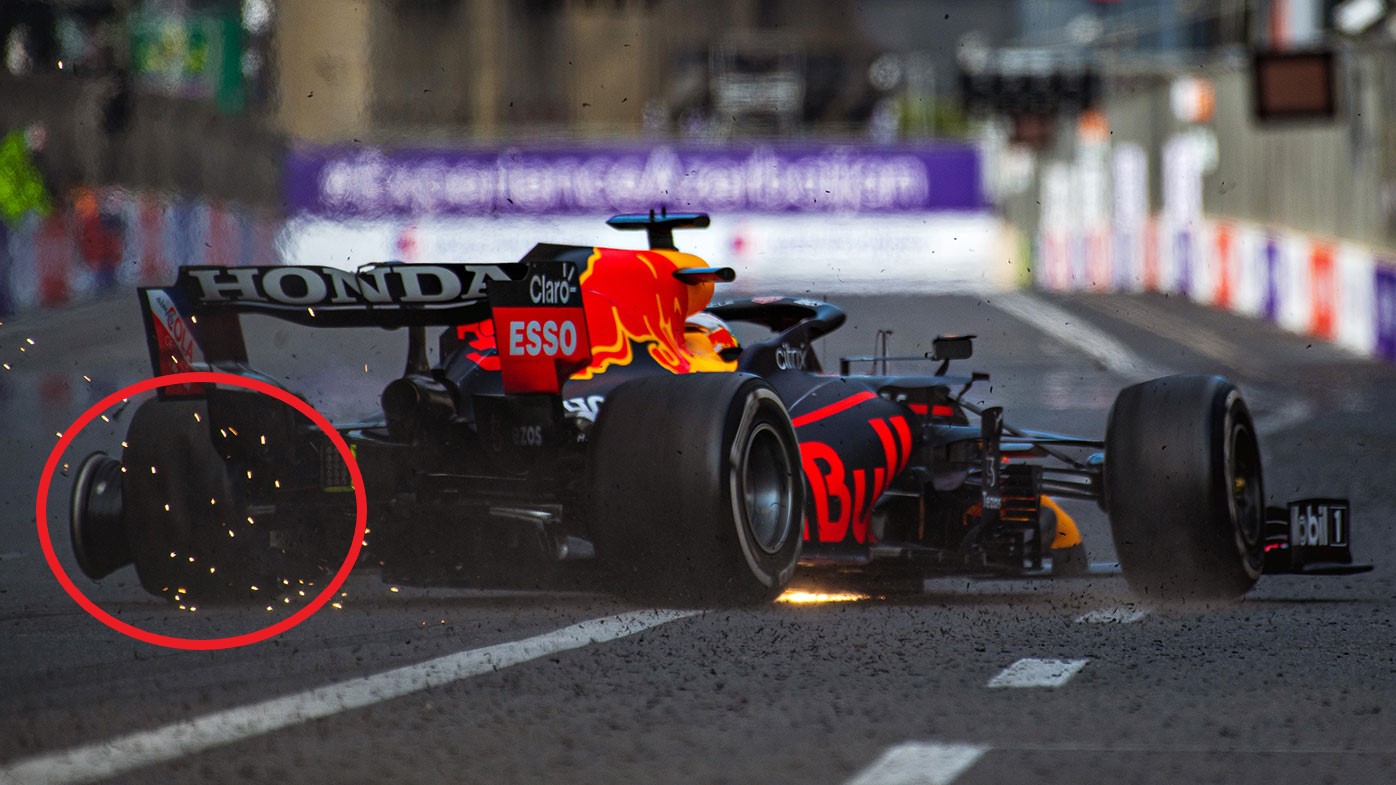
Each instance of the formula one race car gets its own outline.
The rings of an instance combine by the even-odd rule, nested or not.
[[[539,244],[516,264],[377,264],[352,272],[326,267],[184,267],[173,286],[139,292],[155,374],[212,369],[251,377],[239,314],[266,314],[306,326],[405,328],[408,338],[405,372],[381,392],[381,413],[369,421],[335,424],[361,467],[371,518],[367,557],[394,583],[515,587],[564,575],[583,564],[612,590],[643,602],[732,604],[767,601],[780,593],[800,565],[847,575],[1072,575],[1087,569],[1080,534],[1052,497],[1093,500],[1108,512],[1123,573],[1135,590],[1162,597],[1236,597],[1267,571],[1351,572],[1349,506],[1342,500],[1306,500],[1267,509],[1256,430],[1238,389],[1220,377],[1174,376],[1135,385],[1118,394],[1103,442],[1010,426],[1000,408],[972,406],[964,394],[988,375],[951,376],[949,364],[972,356],[972,336],[939,336],[924,375],[850,375],[852,363],[904,358],[845,358],[838,374],[824,372],[813,342],[845,322],[839,307],[810,299],[763,297],[709,306],[716,285],[735,273],[674,249],[673,230],[708,226],[706,214],[616,215],[611,227],[648,232],[648,251]],[[315,579],[341,561],[354,527],[347,466],[324,432],[270,397],[236,387],[167,387],[134,413],[121,460],[97,453],[81,464],[72,499],[72,540],[81,568],[96,580],[131,562],[148,592],[178,599],[237,599],[266,586]],[[739,348],[729,321],[769,328],[771,336]],[[430,361],[427,327],[440,327],[438,362]]]

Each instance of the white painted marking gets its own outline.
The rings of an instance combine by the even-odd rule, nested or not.
[[[976,762],[990,748],[984,745],[919,742],[906,742],[889,748],[873,763],[849,780],[847,785],[947,785]]]
[[[1084,319],[1026,291],[1001,292],[986,299],[989,304],[1054,338],[1087,354],[1107,369],[1134,383],[1172,374],[1172,370],[1149,362],[1113,337]],[[1151,308],[1147,320],[1126,312],[1117,315],[1141,327],[1240,371],[1247,368],[1243,353],[1231,344],[1189,324],[1186,320]],[[1273,435],[1311,419],[1314,408],[1307,402],[1276,390],[1252,387],[1245,397],[1254,404],[1271,404],[1253,407],[1261,412],[1254,415],[1256,427],[1262,434]],[[1137,301],[1131,305],[1136,310],[1150,307]]]
[[[6,552],[4,553],[0,553],[0,561],[5,561],[18,559],[25,555],[21,552]]]
[[[429,661],[167,725],[94,744],[14,762],[0,768],[0,783],[23,783],[27,785],[73,785],[111,777],[317,719],[368,706],[565,651],[629,636],[650,628],[694,615],[696,611],[649,610],[590,620],[530,638],[444,656]]]
[[[1089,355],[1107,369],[1131,381],[1143,381],[1168,374],[1166,370],[1147,361],[1110,335],[1086,321],[1084,317],[1071,313],[1028,292],[1017,291],[1000,293],[988,298],[988,303],[1011,316],[1027,323],[1046,334]]]
[[[1128,604],[1116,607],[1093,610],[1078,617],[1075,621],[1081,623],[1101,624],[1106,623],[1128,624],[1138,622],[1149,614],[1152,609],[1147,607]]]
[[[1034,659],[1028,658],[1018,660],[989,681],[987,686],[991,688],[1008,688],[1059,687],[1064,685],[1088,663],[1087,659],[1062,660]]]

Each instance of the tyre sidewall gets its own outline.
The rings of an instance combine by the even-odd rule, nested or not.
[[[794,573],[802,545],[802,521],[798,515],[805,493],[797,439],[784,406],[774,391],[766,384],[753,379],[742,386],[727,415],[734,426],[726,441],[730,448],[725,452],[723,470],[727,477],[727,504],[734,541],[751,575],[764,587],[774,590],[785,586]],[[741,462],[755,433],[766,428],[771,429],[779,440],[788,472],[786,481],[789,501],[783,537],[775,548],[769,551],[759,543],[752,529],[745,503],[744,468]]]

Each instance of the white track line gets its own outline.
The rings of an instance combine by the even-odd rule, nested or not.
[[[1029,659],[1019,660],[991,679],[986,685],[991,688],[1032,688],[1041,687],[1054,688],[1064,685],[1087,664],[1088,660],[1084,659],[1065,660]]]
[[[921,742],[906,742],[889,748],[873,763],[848,781],[846,785],[947,785],[976,762],[990,747],[982,745]]]
[[[0,782],[21,785],[71,785],[103,779],[317,719],[368,706],[568,650],[626,637],[656,626],[694,615],[696,611],[649,610],[590,620],[530,638],[452,654],[429,661],[246,706],[235,708],[73,749],[13,762],[0,768]]]
[[[1014,291],[1001,293],[986,298],[987,303],[1054,338],[1087,354],[1107,369],[1133,382],[1142,381],[1166,375],[1168,371],[1147,361],[1116,339],[1078,315],[1071,313],[1028,292]]]
[[[1093,358],[1108,370],[1134,383],[1172,374],[1173,370],[1149,362],[1115,338],[1087,321],[1084,317],[1061,308],[1027,291],[1010,291],[986,297],[986,303]],[[1254,414],[1256,426],[1263,434],[1274,434],[1311,419],[1313,408],[1306,401],[1266,387],[1252,388],[1246,398],[1253,403],[1264,402],[1266,411]],[[1211,339],[1206,331],[1190,330],[1186,322],[1169,315],[1168,320],[1176,328],[1157,334],[1236,368],[1241,361],[1218,349],[1211,353],[1199,350],[1199,346]],[[1156,324],[1129,320],[1144,329],[1154,330]]]
[[[1094,610],[1075,618],[1076,623],[1085,623],[1098,624],[1109,623],[1128,624],[1138,622],[1148,615],[1152,609],[1147,607],[1128,604],[1114,607]]]

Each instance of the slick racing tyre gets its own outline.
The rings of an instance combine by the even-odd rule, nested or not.
[[[1262,570],[1265,510],[1260,451],[1254,424],[1237,387],[1217,376],[1170,376],[1135,385],[1121,391],[1111,411],[1106,434],[1105,497],[1115,545],[1125,577],[1136,592],[1157,598],[1212,600],[1239,598],[1255,584]]]
[[[143,587],[152,594],[176,601],[230,601],[252,597],[252,585],[267,592],[276,577],[267,533],[248,523],[248,514],[231,468],[210,441],[207,408],[203,402],[149,400],[141,406],[131,421],[122,462],[123,521],[136,571]]]
[[[622,594],[645,603],[735,605],[766,602],[780,594],[794,573],[802,542],[802,521],[805,492],[798,443],[785,406],[767,383],[747,374],[713,373],[642,378],[623,384],[608,395],[593,432],[590,450],[590,525],[597,552]]]

